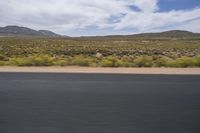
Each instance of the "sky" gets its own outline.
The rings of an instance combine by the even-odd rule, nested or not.
[[[39,30],[43,29],[52,31],[63,35],[74,36],[85,36],[108,35],[116,35],[133,34],[147,32],[158,32],[170,30],[186,30],[194,32],[200,32],[200,0],[0,0],[0,26],[15,25],[27,27]]]

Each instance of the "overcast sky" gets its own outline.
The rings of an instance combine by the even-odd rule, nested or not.
[[[16,25],[23,26],[36,29],[37,30],[44,29],[51,30],[57,33],[73,36],[92,35],[124,34],[131,34],[145,32],[153,32],[169,30],[173,29],[186,30],[196,32],[200,32],[200,0],[0,0],[0,26],[12,25]]]

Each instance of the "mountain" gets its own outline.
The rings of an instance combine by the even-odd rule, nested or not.
[[[40,33],[45,36],[54,37],[60,37],[62,35],[59,35],[51,31],[45,30],[39,30]]]
[[[187,31],[177,30],[173,30],[169,31],[153,33],[145,33],[129,35],[116,35],[100,36],[89,36],[85,37],[83,36],[79,38],[84,39],[99,39],[101,40],[106,39],[111,40],[115,39],[119,40],[128,39],[174,39],[178,38],[176,39],[193,38],[198,38],[199,40],[200,36],[200,33],[195,33]]]
[[[191,38],[200,37],[200,33],[195,33],[187,31],[177,30],[170,30],[172,31],[168,31],[157,33],[145,33],[133,35],[130,35],[134,37],[138,37],[153,38]]]
[[[195,33],[187,31],[176,30],[172,30],[170,31],[161,32],[155,33],[145,33],[130,35],[119,35],[101,36],[95,36],[81,37],[77,37],[75,38],[88,39],[128,39],[143,38],[148,39],[155,38],[200,38],[200,33]],[[5,27],[0,27],[0,36],[6,36],[23,37],[63,37],[70,38],[67,36],[62,36],[51,31],[45,30],[39,30],[39,31],[25,27],[13,26],[7,26]]]
[[[61,35],[59,35],[53,32],[46,30],[39,30],[39,31],[31,29],[26,27],[12,26],[7,26],[5,27],[0,27],[0,36],[15,36],[30,37],[28,36],[33,37],[31,36],[36,37],[61,37]]]

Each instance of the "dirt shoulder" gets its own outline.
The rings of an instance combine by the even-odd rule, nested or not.
[[[42,73],[93,73],[118,74],[157,74],[176,75],[200,75],[200,68],[106,68],[80,67],[10,67],[6,66],[4,67],[0,67],[0,72],[19,72]]]

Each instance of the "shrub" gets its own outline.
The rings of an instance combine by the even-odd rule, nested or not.
[[[176,60],[171,59],[167,59],[166,61],[166,65],[164,66],[169,67],[179,67],[179,65],[176,61]]]
[[[101,66],[106,67],[114,67],[115,66],[113,62],[112,61],[107,59],[103,59],[101,62]]]
[[[178,67],[194,67],[195,65],[195,60],[193,58],[189,57],[183,57],[176,59],[176,61],[178,65]]]
[[[140,56],[136,57],[136,59],[134,61],[134,66],[139,67],[152,67],[153,63],[153,57],[149,56]]]
[[[64,59],[60,58],[62,59],[55,59],[55,61],[53,63],[54,65],[59,66],[65,66],[70,65],[70,63],[68,59]]]
[[[160,56],[156,58],[154,64],[154,66],[159,67],[169,67],[171,66],[169,65],[174,66],[172,65],[177,66],[173,63],[176,63],[174,60],[168,57],[164,56]]]
[[[11,59],[9,64],[12,65],[22,66],[23,63],[24,65],[24,63],[23,59],[19,58],[13,58]]]
[[[174,59],[170,59],[170,58],[166,60],[166,65],[164,66],[171,67],[178,67],[183,68],[188,67],[192,67],[196,66],[196,63],[195,58],[189,57],[179,57],[181,58]]]
[[[90,66],[94,61],[92,58],[84,56],[76,56],[72,58],[71,65],[85,66]]]
[[[119,59],[119,61],[118,59],[116,63],[118,67],[130,67],[134,66],[133,62],[126,59]]]
[[[5,62],[4,61],[0,61],[0,66],[4,66],[5,64]]]
[[[8,61],[9,59],[5,56],[0,54],[0,61]]]
[[[102,59],[100,64],[102,65],[100,66],[107,67],[118,67],[119,65],[118,59],[115,57],[109,56],[107,57],[106,57]]]
[[[26,57],[20,58],[12,58],[11,63],[11,64],[19,66],[50,66],[54,64],[54,60],[56,59],[47,55],[37,55],[35,56]]]
[[[200,55],[198,56],[194,59],[195,65],[195,66],[200,67]]]

